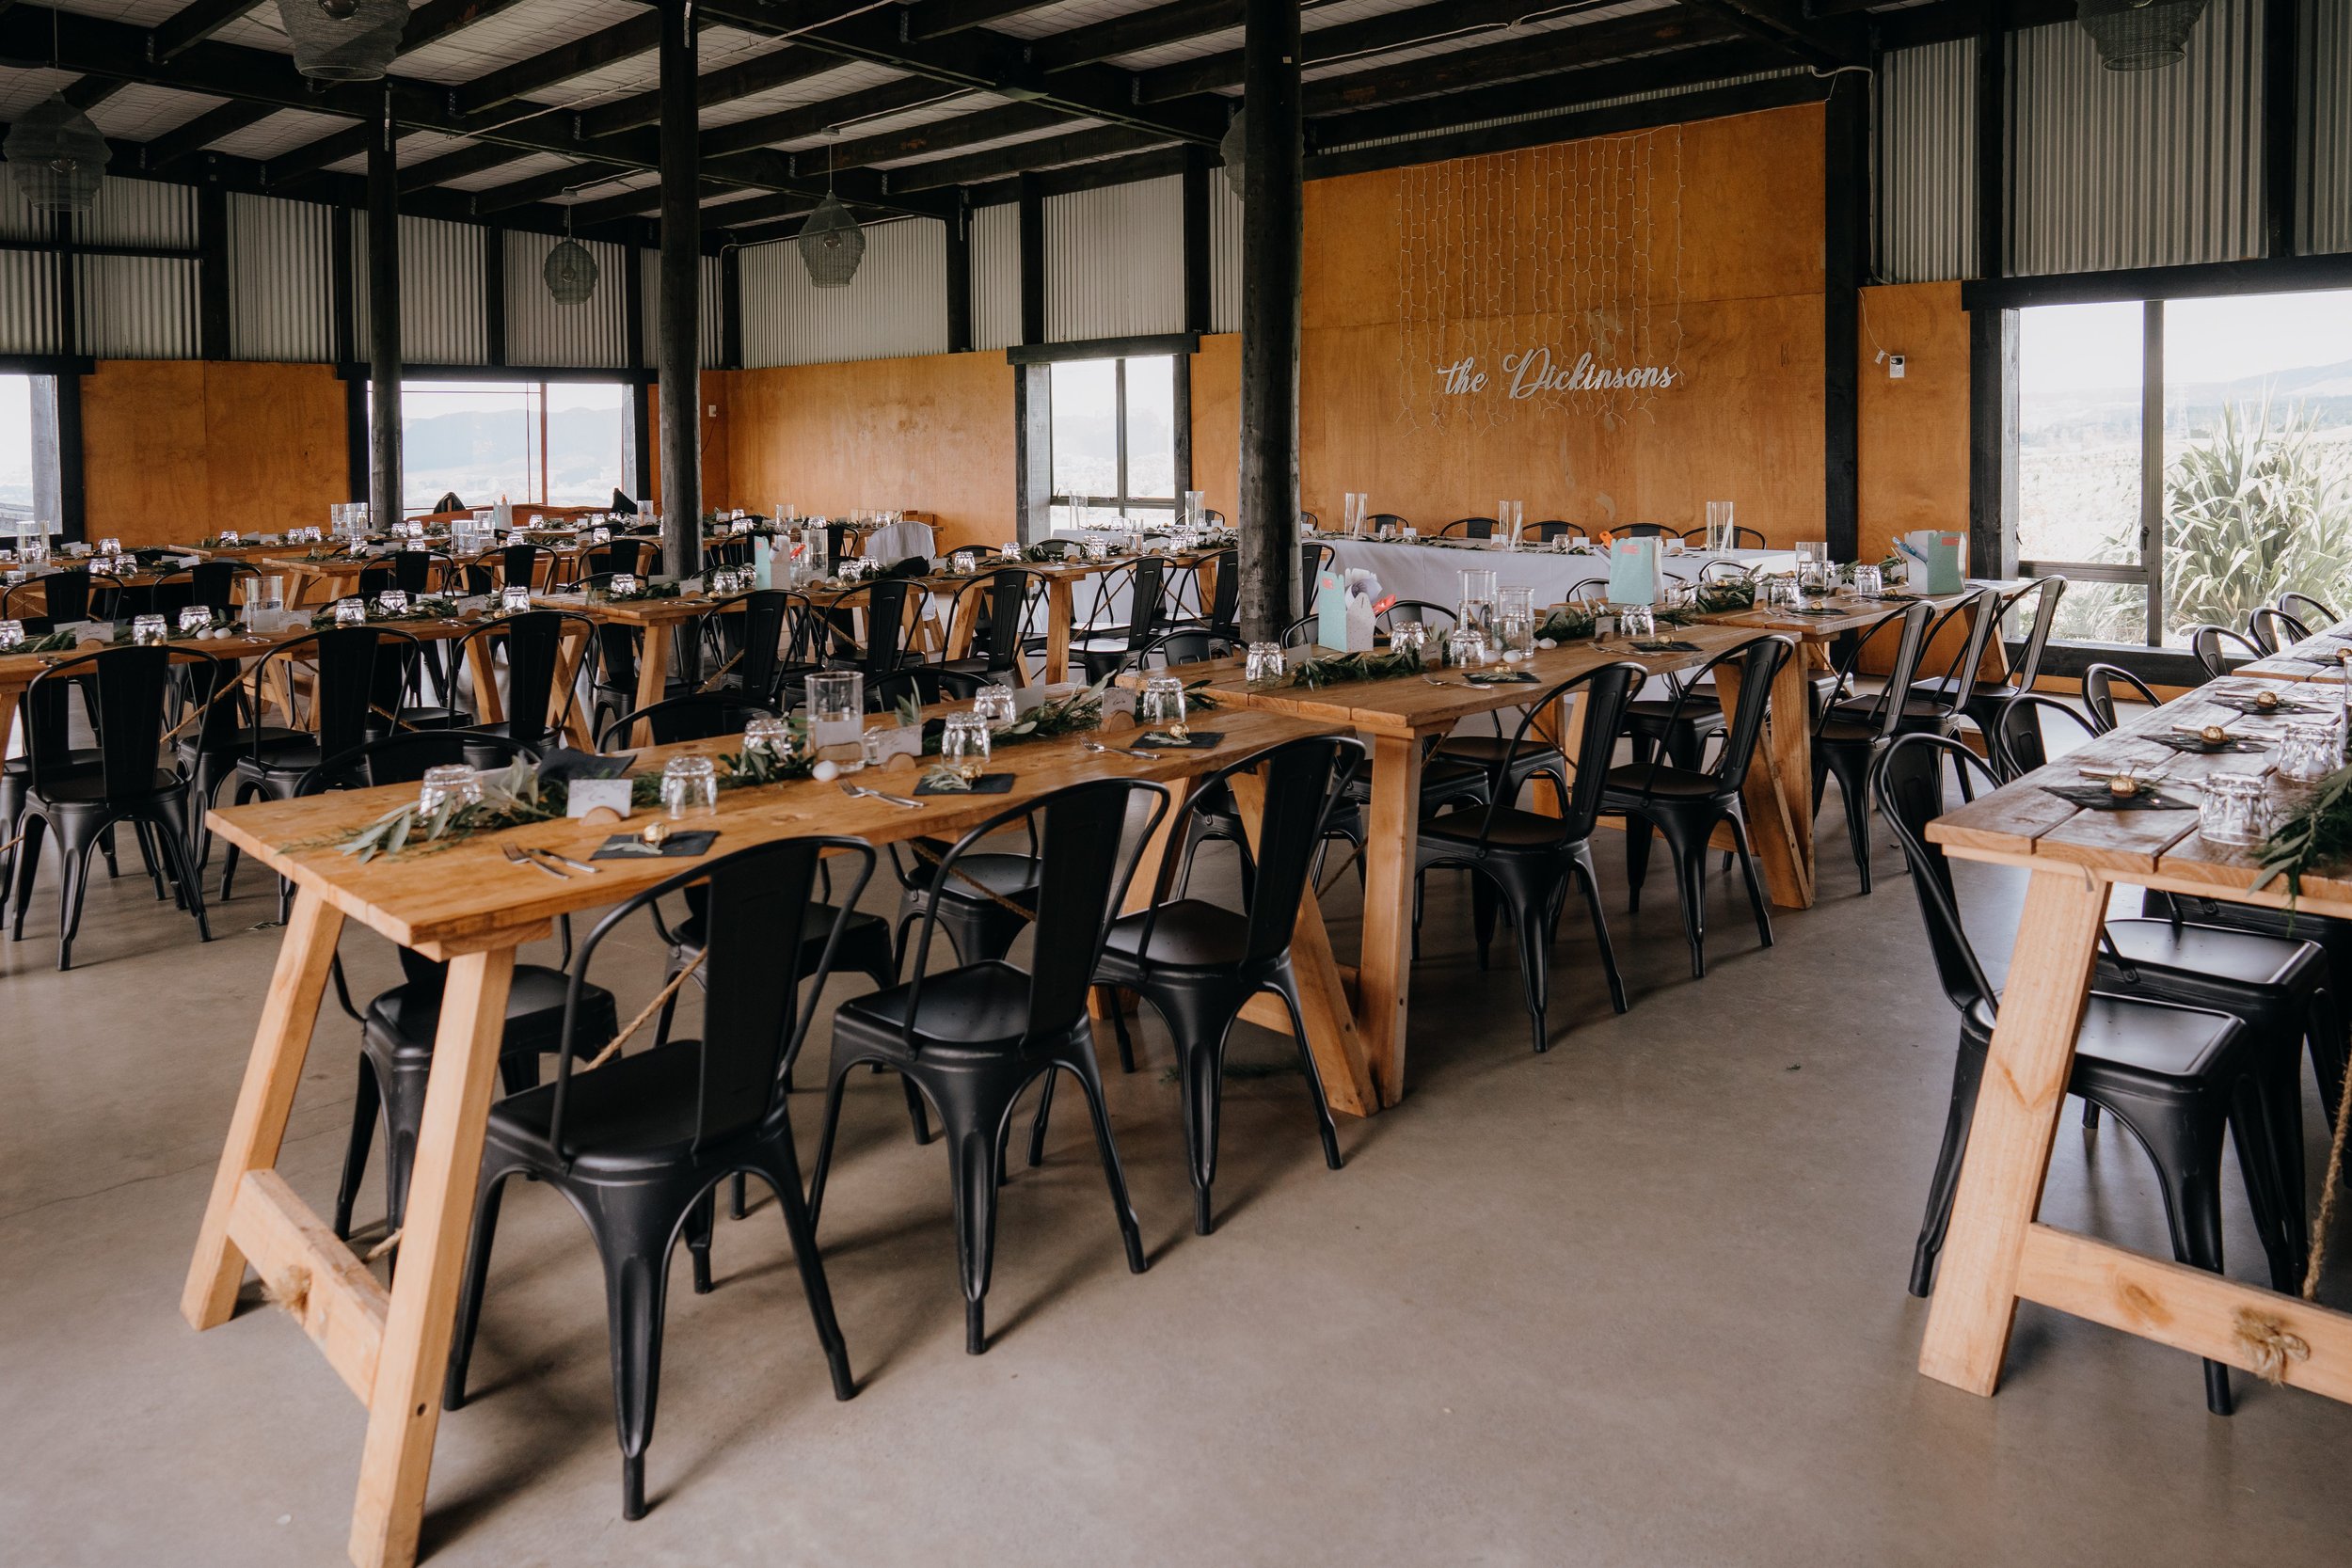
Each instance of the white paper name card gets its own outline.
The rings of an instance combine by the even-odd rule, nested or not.
[[[573,779],[567,787],[567,816],[576,818],[599,808],[610,810],[625,819],[631,815],[633,782],[627,778],[612,779]]]
[[[901,754],[920,759],[923,746],[923,729],[918,725],[882,726],[866,733],[876,736],[877,762],[885,763]]]

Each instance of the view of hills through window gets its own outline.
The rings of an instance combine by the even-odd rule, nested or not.
[[[0,374],[0,528],[33,515],[34,490],[31,390],[31,377],[18,374]]]
[[[2117,567],[2136,581],[2094,581],[2074,572],[2056,633],[2065,640],[2185,647],[2187,628],[2207,621],[2240,626],[2248,610],[2293,589],[2340,608],[2352,608],[2352,291],[2165,301],[2160,305],[2161,369],[2145,353],[2149,308],[2138,301],[2039,308],[2020,311],[2019,556],[2052,570],[2073,563]],[[2143,460],[2143,412],[2150,380],[2160,378],[2161,463],[2149,473]],[[2149,636],[2149,576],[2161,582],[2156,636]],[[2160,555],[2150,556],[2143,517],[2161,520]]]
[[[409,511],[428,509],[443,495],[454,493],[468,507],[489,507],[503,499],[557,505],[602,506],[616,490],[630,490],[628,390],[616,383],[407,383],[402,388],[404,504]]]

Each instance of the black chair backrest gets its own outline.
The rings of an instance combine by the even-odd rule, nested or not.
[[[42,593],[44,599],[43,618],[53,624],[82,621],[89,618],[92,575],[87,567],[60,569],[40,577],[27,578],[26,582],[9,591],[10,602],[19,594]],[[11,602],[3,618],[16,618]]]
[[[434,591],[436,565],[447,560],[435,552],[420,549],[404,549],[392,553],[389,558],[394,587],[412,595],[421,595]]]
[[[739,567],[750,565],[755,557],[755,539],[750,535],[735,536],[730,535],[712,539],[705,544],[706,558],[710,565]]]
[[[1771,687],[1784,661],[1794,655],[1795,641],[1785,634],[1767,634],[1746,640],[1712,657],[1685,681],[1677,692],[1666,721],[1669,731],[1692,717],[1694,707],[1716,705],[1718,689],[1711,678],[1723,667],[1738,667],[1740,690],[1718,758],[1710,770],[1721,791],[1736,794],[1742,785],[1769,709]],[[1661,770],[1670,766],[1661,756],[1648,764],[1640,788],[1645,797],[1652,791]]]
[[[1321,575],[1329,568],[1337,553],[1332,546],[1320,541],[1308,541],[1301,545],[1301,574],[1299,581],[1301,594],[1311,601]]]
[[[1872,626],[1840,661],[1831,701],[1822,703],[1814,729],[1817,736],[1832,719],[1867,646],[1883,630],[1891,626],[1899,628],[1896,654],[1886,682],[1874,701],[1869,719],[1881,739],[1894,733],[1899,725],[1928,641],[1928,628],[1934,612],[1933,606],[1922,600],[1909,605],[1900,615],[1887,616]]]
[[[2217,679],[2228,674],[2232,657],[2250,660],[2265,657],[2265,651],[2246,636],[2218,625],[2203,624],[2189,628],[2190,647],[2208,679]],[[2230,644],[2236,645],[2233,653]]]
[[[566,686],[557,706],[557,678],[563,664],[563,646],[568,635],[577,635],[589,655],[596,649],[596,624],[574,612],[532,610],[487,623],[467,633],[461,642],[460,661],[474,653],[478,639],[482,657],[487,659],[502,644],[507,660],[507,689],[504,701],[508,729],[516,738],[536,749],[551,742],[562,731],[576,701],[576,689]]]
[[[207,561],[186,569],[192,587],[192,601],[225,616],[232,608],[234,583],[241,578],[259,578],[258,569],[247,562],[232,561]]]
[[[1263,963],[1287,951],[1327,823],[1366,758],[1365,747],[1352,736],[1311,736],[1281,743],[1228,765],[1197,782],[1184,809],[1189,816],[1227,810],[1234,775],[1259,772],[1263,803],[1261,827],[1251,845],[1254,872],[1244,892],[1247,930],[1244,963]],[[1136,951],[1147,954],[1162,904],[1155,902],[1147,915]]]
[[[977,581],[959,592],[960,600],[966,594],[980,595],[985,617],[984,637],[975,637],[975,645],[981,648],[991,673],[1011,673],[1020,670],[1022,641],[1033,620],[1041,631],[1051,582],[1042,574],[1022,566],[998,567],[985,581]],[[960,602],[953,614],[968,613]]]
[[[1616,537],[1668,537],[1673,531],[1659,523],[1636,523],[1617,525],[1609,531]]]
[[[1566,845],[1591,836],[1596,829],[1609,775],[1612,753],[1629,704],[1647,677],[1647,670],[1635,661],[1622,660],[1600,665],[1561,683],[1531,700],[1515,729],[1510,746],[1501,750],[1491,764],[1478,847],[1483,852],[1500,815],[1514,808],[1511,763],[1535,747],[1529,737],[1536,723],[1566,698],[1581,691],[1581,733],[1575,741],[1574,772],[1567,802],[1558,820],[1557,843]]]
[[[1947,719],[1959,712],[1972,693],[1988,648],[1999,627],[2003,608],[2001,590],[1989,587],[1976,591],[1938,617],[1927,637],[1930,644],[1955,620],[1964,621],[1967,630],[1958,652],[1939,673],[1945,684],[1938,693],[1913,698],[1944,709]]]
[[[2008,782],[2048,764],[2048,751],[2041,721],[2043,712],[2057,712],[2074,723],[2087,738],[2101,733],[2091,721],[2063,701],[2042,694],[2021,691],[2004,703],[1988,740],[1994,769]]]
[[[1954,1006],[1964,1013],[1980,1004],[1990,1006],[1995,996],[1967,939],[1954,897],[1948,864],[1941,846],[1927,838],[1927,825],[1944,813],[1944,764],[1947,758],[1956,769],[1974,769],[1989,786],[1998,786],[1989,769],[1965,746],[1942,736],[1916,733],[1899,739],[1879,755],[1872,767],[1870,789],[1909,865],[1943,988]]]
[[[1532,526],[1532,536],[1539,542],[1549,543],[1561,537],[1585,537],[1585,531],[1579,524],[1558,519],[1549,519],[1537,522]]]
[[[741,734],[751,720],[778,717],[774,709],[744,701],[736,692],[717,691],[671,698],[621,716],[604,728],[596,740],[598,751],[607,752],[626,743],[633,726],[641,721],[649,723],[653,744],[665,745]]]
[[[1209,629],[1200,625],[1169,629],[1153,638],[1141,648],[1132,650],[1123,657],[1120,666],[1121,673],[1141,672],[1152,668],[1155,658],[1164,667],[1196,663],[1216,656],[1219,639]]]
[[[1496,518],[1483,516],[1470,516],[1456,519],[1445,525],[1440,531],[1439,537],[1459,536],[1476,540],[1490,539],[1497,525]]]
[[[737,606],[705,618],[722,625],[730,640],[739,641],[740,653],[735,671],[739,692],[752,702],[773,702],[786,660],[801,661],[810,630],[807,624],[810,607],[805,597],[787,590],[756,590],[737,601]]]
[[[502,586],[525,586],[536,589],[545,586],[540,574],[540,562],[544,560],[552,563],[553,554],[543,547],[528,544],[511,544],[497,552],[500,567],[500,580]]]
[[[616,539],[586,548],[580,557],[583,576],[607,576],[615,572],[642,575],[650,574],[658,560],[658,547],[649,542],[641,540]]]
[[[1765,537],[1760,531],[1738,525],[1733,526],[1733,548],[1764,548],[1766,545]],[[1707,541],[1708,530],[1705,524],[1683,531],[1680,536],[1686,544],[1695,543],[1703,546]]]
[[[373,727],[391,724],[406,703],[421,658],[416,639],[391,628],[365,625],[321,629],[269,649],[257,667],[255,690],[271,689],[268,673],[273,666],[287,670],[303,661],[313,666],[307,708],[287,718],[316,732],[321,756],[332,756],[361,747]],[[262,704],[249,703],[250,744],[256,756],[263,755]],[[288,679],[282,689],[296,692],[305,683]]]
[[[1391,526],[1400,533],[1406,527],[1410,526],[1407,519],[1399,515],[1388,513],[1369,515],[1363,519],[1362,527],[1367,533],[1376,532],[1381,526]]]
[[[2278,594],[2276,608],[2294,616],[2307,626],[2316,628],[2335,625],[2341,618],[2337,612],[2325,603],[2309,594],[2288,590]]]
[[[591,1150],[572,1138],[565,1119],[574,1056],[583,1046],[593,1054],[604,1042],[575,1039],[589,967],[603,940],[657,899],[700,883],[705,939],[699,975],[705,990],[702,1036],[691,1045],[700,1056],[692,1138],[699,1147],[742,1131],[775,1111],[783,1087],[783,1066],[795,1055],[817,1003],[813,992],[804,1007],[800,997],[803,922],[822,863],[832,872],[838,899],[828,938],[811,974],[829,970],[849,917],[873,871],[876,853],[859,839],[814,835],[756,845],[677,875],[631,897],[597,923],[571,962],[564,1024],[565,1048],[558,1066],[548,1132],[550,1144],[567,1160]]]
[[[1227,637],[1234,636],[1237,632],[1240,577],[1237,547],[1217,551],[1209,563],[1215,577],[1210,607],[1206,618],[1210,629]]]
[[[2275,654],[2283,647],[2310,637],[2312,629],[2296,617],[2274,607],[2259,606],[2248,612],[2247,634],[2265,654]]]
[[[1412,622],[1420,622],[1434,631],[1443,631],[1453,627],[1457,620],[1456,610],[1427,601],[1398,599],[1375,616],[1375,623],[1382,629],[1392,630],[1396,626]]]
[[[854,537],[854,531],[849,524],[832,523],[825,526],[827,544],[827,560],[833,569],[837,570],[840,562],[852,552],[849,547]]]
[[[2014,610],[2029,595],[2037,595],[2034,614],[2022,650],[2010,668],[2010,680],[2019,691],[2030,691],[2039,677],[2060,602],[2068,585],[2065,578],[2053,574],[2037,579],[2010,593],[2003,602],[2004,616]]]
[[[1293,622],[1283,628],[1280,641],[1285,648],[1313,644],[1320,621],[1319,615],[1311,613]]]
[[[856,662],[870,680],[896,669],[899,665],[906,623],[909,582],[900,577],[873,580],[834,600],[828,612],[839,637],[855,644],[844,628],[850,624],[850,612],[862,598],[866,611],[866,639],[856,652]]]
[[[88,690],[92,726],[100,753],[103,788],[109,803],[143,800],[153,793],[161,758],[167,695],[174,693],[170,677],[175,666],[201,672],[204,689],[217,689],[223,677],[221,660],[192,649],[154,644],[108,648],[57,661],[41,672],[28,686],[27,703],[38,715],[56,700],[47,694],[79,682]],[[28,734],[30,777],[36,789],[53,784],[73,770],[61,725],[35,723]]]
[[[983,676],[926,664],[916,664],[867,679],[862,684],[866,712],[878,714],[893,712],[903,699],[913,695],[922,706],[943,702],[969,700],[990,682]]]
[[[2151,688],[2129,671],[2110,663],[2095,662],[2085,667],[2081,678],[2081,690],[2085,705],[2090,715],[2095,733],[2103,735],[2113,731],[2119,723],[2113,688],[2119,682],[2130,689],[2138,701],[2152,707],[2161,705],[2161,700]]]
[[[1146,781],[1113,777],[1067,785],[989,817],[964,833],[932,869],[905,1013],[904,1042],[911,1054],[918,1049],[914,1026],[942,902],[937,891],[956,883],[957,863],[990,835],[1019,823],[1037,832],[1039,845],[1026,1037],[1042,1037],[1069,1031],[1085,1016],[1087,996],[1107,925],[1133,874],[1136,857],[1120,853],[1131,803],[1140,796],[1153,802],[1138,843],[1149,843],[1168,811],[1168,790]]]

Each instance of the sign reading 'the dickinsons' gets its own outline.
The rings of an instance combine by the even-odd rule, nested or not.
[[[1582,353],[1572,365],[1558,365],[1549,346],[1538,346],[1501,356],[1502,373],[1508,378],[1498,388],[1512,400],[1525,400],[1546,391],[1580,391],[1669,388],[1677,384],[1684,374],[1675,367],[1657,365],[1612,366],[1596,362],[1591,352]],[[1486,391],[1492,379],[1475,356],[1468,356],[1437,370],[1440,395],[1462,396]]]

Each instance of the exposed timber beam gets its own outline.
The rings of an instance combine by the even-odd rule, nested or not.
[[[1721,20],[1745,35],[1771,45],[1805,63],[1826,70],[1863,64],[1867,55],[1867,24],[1853,18],[1807,19],[1797,0],[1680,0],[1685,8]]]
[[[472,212],[485,216],[518,206],[546,200],[567,191],[592,186],[630,171],[628,166],[596,161],[589,161],[537,174],[470,194]]]
[[[399,48],[403,54],[419,49],[514,8],[521,0],[427,0],[412,11]]]
[[[125,85],[120,80],[96,75],[85,75],[66,87],[60,95],[71,105],[87,113],[112,96]]]
[[[812,103],[793,107],[703,132],[701,141],[706,156],[807,138],[832,127],[895,113],[960,95],[961,89],[921,78],[909,77]]]
[[[160,172],[199,152],[213,143],[267,119],[278,111],[270,106],[231,101],[209,109],[176,129],[151,140],[148,145],[149,167]]]
[[[531,93],[601,68],[654,51],[660,45],[661,31],[659,12],[647,11],[548,51],[464,83],[453,90],[459,117],[476,117]]]
[[[156,25],[151,34],[152,57],[159,63],[168,61],[258,7],[264,0],[195,0]]]
[[[398,177],[399,188],[405,192],[421,189],[453,179],[483,172],[531,155],[528,151],[492,143],[476,143],[422,162],[402,167]]]

